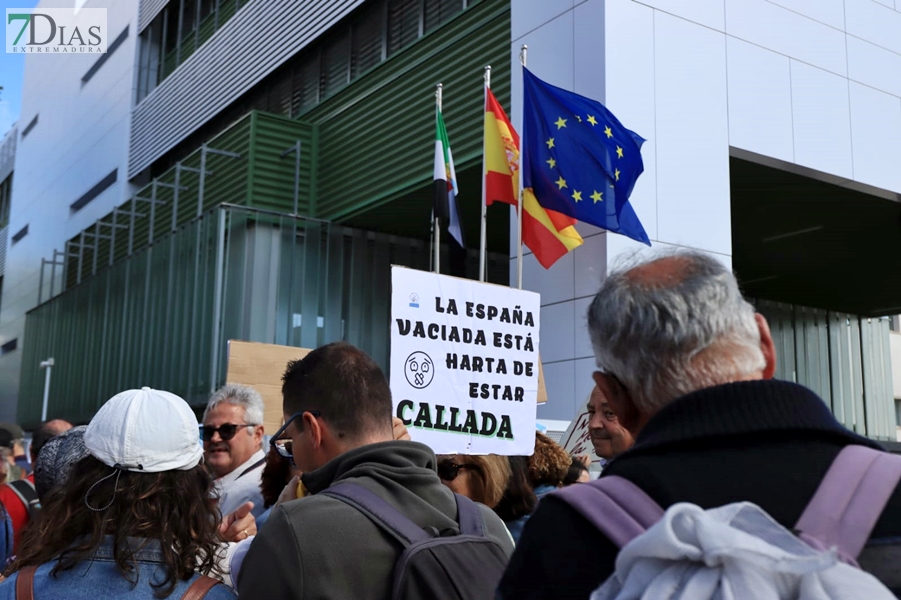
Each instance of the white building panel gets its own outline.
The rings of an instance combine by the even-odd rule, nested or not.
[[[848,80],[820,69],[792,60],[791,67],[795,163],[849,179],[853,177],[852,165],[851,136]]]
[[[724,0],[692,0],[687,2],[683,0],[635,0],[640,3],[658,10],[722,32],[725,28],[725,15]]]
[[[525,35],[543,26],[561,15],[570,11],[574,5],[573,0],[516,0],[517,5],[511,14],[511,40],[517,42]]]
[[[546,305],[574,299],[574,259],[572,251],[559,259],[550,269],[546,270],[542,267],[531,253],[524,255],[523,270],[523,288],[541,293],[541,305]],[[515,257],[512,262],[513,281],[515,284]]]
[[[658,240],[726,254],[731,254],[731,231],[729,197],[729,167],[725,36],[712,30],[660,12],[655,12],[655,80],[657,155],[657,196]]]
[[[568,301],[541,307],[540,337],[541,357],[543,362],[556,362],[566,360],[571,360],[575,358],[575,316],[574,301]]]
[[[845,29],[845,9],[844,0],[768,0],[771,2],[798,14],[805,16],[842,31]]]
[[[727,34],[840,75],[847,75],[847,66],[845,44],[845,33],[806,16],[764,0],[726,0],[726,30]]]
[[[897,96],[901,96],[901,55],[892,52],[881,47],[848,35],[848,52],[849,74],[850,79]]]
[[[901,99],[855,82],[850,82],[851,135],[853,154],[854,180],[880,188],[901,193],[901,110]]]
[[[575,297],[580,298],[594,295],[599,287],[602,280],[606,273],[607,257],[607,234],[599,234],[584,238],[584,243],[574,251],[574,279]]]
[[[790,61],[787,57],[731,37],[727,41],[727,61],[729,140],[731,146],[790,162],[794,159],[792,132],[792,107]]]
[[[888,6],[869,0],[846,0],[846,9],[847,33],[897,53],[901,54],[901,13],[895,11],[889,0]]]
[[[647,140],[642,147],[642,157],[645,170],[635,185],[630,201],[646,231],[651,239],[658,239],[657,210],[657,149],[655,93],[654,15],[655,11],[641,4],[624,0],[607,0],[606,55],[611,58],[606,62],[607,87],[605,104],[625,126],[639,134]]]

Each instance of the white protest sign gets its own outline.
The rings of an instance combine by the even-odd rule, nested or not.
[[[427,444],[437,454],[474,454],[531,455],[534,449],[539,369],[539,328],[540,296],[536,293],[400,267],[392,266],[391,388],[396,416],[403,420],[413,440]]]

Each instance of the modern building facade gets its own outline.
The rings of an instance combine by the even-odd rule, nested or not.
[[[69,57],[28,57],[9,229],[19,240],[10,244],[0,310],[0,344],[16,344],[0,357],[0,407],[26,424],[37,420],[44,378],[39,361],[54,356],[51,411],[81,421],[123,386],[146,385],[174,390],[198,405],[223,380],[228,338],[310,347],[342,338],[360,345],[387,367],[389,265],[428,267],[435,84],[444,84],[444,114],[454,154],[469,248],[477,248],[481,161],[483,66],[492,65],[492,88],[518,125],[520,114],[519,50],[527,43],[529,68],[545,81],[603,101],[625,125],[645,137],[644,165],[631,200],[655,247],[685,246],[709,252],[735,268],[748,294],[770,318],[780,345],[780,375],[818,390],[843,422],[873,438],[894,439],[895,418],[888,315],[901,313],[901,285],[891,278],[901,257],[891,250],[901,234],[901,177],[895,167],[901,157],[900,13],[892,0],[640,0],[347,0],[296,2],[253,0],[144,0],[136,4],[87,0],[88,7],[107,7],[118,44],[99,66],[85,58],[73,71]],[[538,409],[541,419],[569,420],[589,394],[593,364],[583,316],[600,279],[634,242],[579,223],[585,243],[546,271],[526,252],[523,285],[542,294],[541,350],[550,401]],[[489,211],[489,280],[506,284],[517,270],[509,210],[495,205]],[[475,277],[475,250],[442,268]]]
[[[897,313],[901,304],[897,246],[901,239],[901,171],[897,168],[901,157],[901,3],[890,0],[698,0],[601,0],[547,2],[535,1],[512,2],[510,59],[527,43],[529,69],[554,85],[602,100],[624,124],[647,139],[642,149],[645,171],[633,191],[632,202],[655,247],[689,247],[712,253],[734,268],[748,296],[755,298],[772,323],[782,356],[778,376],[807,384],[820,393],[846,425],[881,439],[895,439],[888,320],[879,317]],[[593,363],[583,320],[594,288],[609,266],[639,245],[625,238],[579,225],[586,243],[545,273],[531,256],[523,262],[526,286],[542,293],[542,350],[549,389],[578,405],[589,396]],[[576,407],[559,401],[538,409],[544,418],[568,418]],[[513,69],[513,113],[518,112],[519,80]]]

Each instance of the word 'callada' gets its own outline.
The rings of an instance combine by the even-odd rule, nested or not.
[[[435,405],[434,420],[431,407],[427,402],[419,402],[419,410],[415,419],[407,418],[405,411],[413,411],[415,407],[414,402],[410,400],[402,400],[397,405],[396,416],[403,421],[405,426],[423,429],[429,429],[513,440],[512,426],[509,415],[500,415],[500,423],[494,414],[486,412],[481,413],[482,424],[480,429],[476,412],[471,409],[467,410],[463,424],[459,423],[461,410],[456,407],[449,407],[449,415],[444,414],[447,408],[441,405]]]

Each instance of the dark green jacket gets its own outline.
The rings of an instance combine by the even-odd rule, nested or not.
[[[356,483],[379,495],[421,527],[434,527],[440,530],[456,527],[456,507],[453,495],[437,476],[435,455],[427,446],[411,441],[392,441],[363,446],[339,456],[320,468],[303,476],[304,485],[312,495],[285,504],[274,510],[254,540],[241,568],[238,590],[242,599],[324,599],[385,600],[390,598],[394,566],[401,552],[401,546],[356,509],[337,499],[315,495],[338,481]],[[488,533],[503,545],[509,556],[513,550],[512,540],[502,521],[487,507],[480,505]]]

